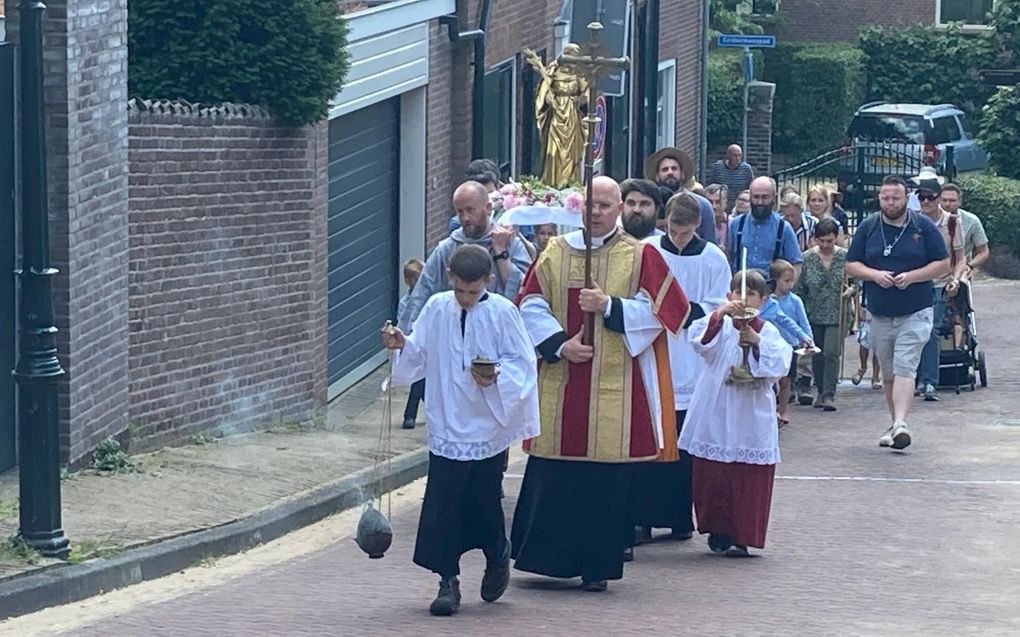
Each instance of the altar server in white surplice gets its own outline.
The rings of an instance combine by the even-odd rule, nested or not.
[[[696,234],[702,220],[698,201],[690,194],[682,193],[672,197],[666,204],[667,233],[644,240],[658,250],[690,303],[690,313],[682,331],[668,336],[668,344],[677,428],[682,429],[696,381],[704,369],[704,362],[690,343],[687,329],[693,321],[705,316],[726,302],[732,272],[725,254],[713,243]],[[693,532],[691,481],[691,456],[681,451],[677,462],[649,463],[639,467],[636,478],[640,486],[634,490],[631,510],[634,524],[638,529],[638,542],[650,541],[652,528],[670,528],[672,539],[689,540]]]
[[[425,403],[428,427],[429,466],[413,561],[441,576],[439,593],[429,609],[433,615],[451,615],[460,608],[459,561],[464,551],[482,548],[488,561],[481,586],[481,598],[491,603],[504,593],[509,582],[510,551],[501,502],[501,482],[508,446],[539,434],[536,354],[517,307],[506,298],[485,292],[492,273],[492,260],[486,249],[469,244],[458,249],[452,257],[448,272],[452,290],[433,295],[424,305],[408,337],[393,326],[383,332],[384,346],[400,351],[393,366],[393,384],[408,385],[425,377],[426,383]]]
[[[746,279],[746,302],[741,302],[741,272],[732,279],[728,303],[690,325],[689,342],[706,363],[689,404],[687,420],[680,435],[680,448],[693,456],[692,491],[699,532],[709,534],[709,547],[715,552],[740,557],[748,555],[748,547],[763,548],[768,524],[775,468],[780,460],[779,439],[773,385],[788,373],[792,349],[772,324],[755,316],[742,330],[734,326],[733,316],[743,316],[745,306],[757,310],[770,291],[760,272],[749,270]],[[730,382],[731,368],[743,364],[742,345],[747,347],[747,366],[753,380],[749,382]]]

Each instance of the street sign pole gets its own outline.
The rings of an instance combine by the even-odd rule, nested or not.
[[[725,34],[718,36],[717,43],[718,47],[742,48],[744,52],[743,62],[744,74],[742,131],[742,141],[744,152],[747,153],[748,135],[749,100],[749,84],[754,81],[754,61],[751,48],[774,48],[776,44],[776,36],[766,35],[755,35]]]

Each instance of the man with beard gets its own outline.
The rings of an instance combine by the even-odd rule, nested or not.
[[[914,380],[922,351],[930,336],[933,322],[933,281],[945,275],[951,266],[946,244],[934,222],[925,215],[907,212],[907,187],[902,178],[891,176],[884,179],[879,194],[881,212],[864,220],[855,234],[846,257],[846,270],[850,276],[863,281],[869,311],[872,315],[869,338],[882,370],[885,396],[892,423],[879,440],[879,446],[902,450],[913,441],[905,420],[913,398]]]
[[[660,216],[664,217],[663,206],[658,186],[653,182],[643,179],[627,179],[621,185],[621,192],[623,199],[622,226],[625,231],[636,239],[642,240],[650,236],[660,236],[665,233],[657,227],[657,222]]]
[[[741,215],[732,219],[727,234],[728,252],[731,268],[734,273],[740,271],[742,248],[747,248],[747,269],[759,270],[767,280],[770,276],[771,262],[781,258],[794,265],[798,277],[802,258],[802,254],[793,229],[774,208],[776,201],[776,185],[770,177],[757,177],[751,183],[750,189],[751,209],[750,214]]]
[[[692,194],[698,203],[701,219],[697,234],[708,242],[716,242],[715,223],[714,213],[710,202],[702,196],[691,192],[695,186],[693,159],[686,153],[675,147],[666,147],[659,150],[646,161],[644,169],[646,179],[654,181],[659,185],[664,205],[673,195],[683,193]]]
[[[687,300],[656,248],[640,242],[616,226],[623,204],[619,185],[609,177],[601,176],[592,181],[591,263],[594,287],[585,287],[585,237],[581,230],[551,239],[526,276],[518,303],[526,327],[542,360],[539,376],[540,435],[525,442],[528,459],[513,520],[512,549],[516,569],[552,577],[581,578],[583,591],[605,592],[608,580],[622,578],[624,551],[632,533],[628,513],[635,463],[654,459],[668,450],[677,458],[675,425],[666,335],[680,332],[689,311]],[[594,315],[591,345],[583,343],[581,331],[587,315]]]
[[[448,274],[448,266],[453,255],[460,246],[467,244],[477,244],[489,250],[493,260],[493,281],[487,285],[488,290],[512,300],[518,293],[525,273],[531,264],[531,258],[522,240],[514,236],[513,229],[494,225],[491,220],[492,206],[485,186],[476,181],[466,181],[457,188],[453,196],[453,205],[461,226],[439,244],[428,257],[423,271],[398,321],[399,328],[406,334],[427,300],[434,294],[451,289]]]

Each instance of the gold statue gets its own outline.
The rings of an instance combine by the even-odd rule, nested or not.
[[[581,181],[581,165],[584,157],[587,127],[582,118],[581,107],[588,102],[588,82],[581,76],[555,61],[545,65],[539,56],[531,49],[524,49],[523,53],[527,61],[543,78],[536,95],[535,110],[538,129],[544,145],[543,158],[542,182],[555,188],[563,188]],[[581,48],[575,44],[567,44],[563,52],[580,56]]]

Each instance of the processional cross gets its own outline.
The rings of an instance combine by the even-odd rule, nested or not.
[[[600,120],[596,113],[597,87],[600,78],[617,69],[627,69],[631,63],[628,57],[611,58],[602,41],[603,25],[599,22],[591,22],[587,27],[589,34],[588,41],[580,46],[581,51],[579,55],[561,54],[557,59],[561,66],[570,68],[577,74],[585,78],[588,84],[587,115],[583,120],[586,124],[586,132],[584,166],[584,181],[586,186],[584,231],[585,245],[585,288],[593,288],[591,267],[592,257],[592,202],[593,190],[595,133],[596,127]],[[588,345],[592,344],[595,314],[585,313],[582,332],[582,343]]]

